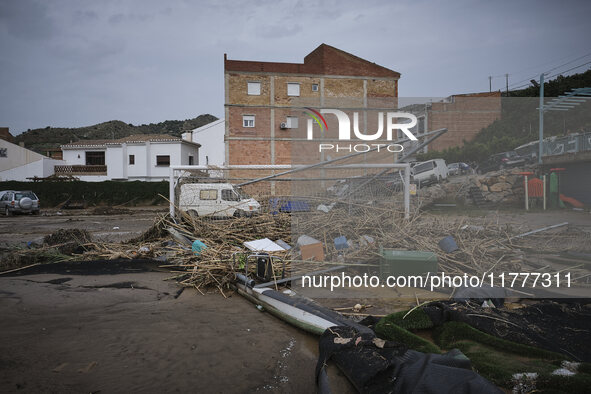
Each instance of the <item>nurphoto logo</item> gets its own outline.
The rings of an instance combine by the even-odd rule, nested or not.
[[[333,109],[321,109],[318,111],[311,108],[305,108],[311,112],[305,112],[310,118],[307,123],[307,140],[314,140],[313,126],[315,122],[320,127],[321,131],[327,130],[328,126],[323,114],[331,114],[336,116],[338,123],[338,137],[339,141],[352,141],[351,134],[351,123],[353,124],[353,132],[355,139],[363,141],[375,141],[381,139],[385,128],[386,132],[386,139],[388,142],[393,141],[395,136],[394,131],[399,129],[410,141],[417,141],[416,137],[410,130],[417,124],[417,120],[416,116],[410,113],[402,112],[387,112],[384,116],[384,112],[378,112],[378,124],[377,131],[371,133],[361,132],[359,125],[359,112],[353,112],[353,123],[350,119],[348,114],[341,110]],[[402,145],[397,143],[375,143],[341,144],[321,143],[319,146],[319,152],[332,150],[336,152],[342,151],[355,152],[366,152],[373,149],[385,149],[390,152],[400,152],[404,149]],[[410,122],[400,123],[400,119],[410,119]]]

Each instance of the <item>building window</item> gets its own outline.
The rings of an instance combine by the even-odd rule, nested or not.
[[[260,95],[261,93],[261,83],[259,82],[248,82],[247,85],[247,94],[250,95]]]
[[[288,83],[287,86],[287,95],[290,96],[300,96],[300,84],[298,83]]]
[[[85,164],[88,165],[105,165],[105,152],[103,151],[89,151],[85,152],[86,159]]]
[[[200,199],[203,200],[217,200],[217,189],[203,189],[205,190],[200,190]]]
[[[170,166],[170,156],[168,155],[157,155],[156,158],[156,165],[159,166]]]
[[[294,116],[287,116],[286,120],[286,124],[287,128],[298,128],[298,117]]]
[[[243,127],[248,127],[250,128],[255,127],[255,116],[253,115],[243,115]]]
[[[189,156],[189,165],[194,165],[194,156],[190,155]]]
[[[7,157],[7,148],[0,148],[0,157]]]
[[[135,155],[129,155],[129,165],[134,165],[135,163]]]
[[[424,133],[425,131],[425,118],[424,116],[422,117],[418,117],[418,120],[417,129],[419,135]]]
[[[317,84],[312,84],[312,91],[314,92],[318,92],[319,90],[319,85]]]

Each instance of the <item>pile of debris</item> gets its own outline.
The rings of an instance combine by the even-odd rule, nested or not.
[[[436,184],[418,189],[416,197],[411,198],[411,202],[416,204],[421,207],[425,207],[430,205],[435,202],[444,200],[449,201],[454,200],[465,205],[479,205],[474,196],[474,188],[486,203],[496,206],[519,206],[523,204],[524,198],[524,177],[520,173],[529,169],[521,168],[512,168],[491,172],[481,175],[470,175],[463,178],[453,178],[440,184]]]
[[[244,272],[244,255],[251,253],[244,243],[257,240],[277,241],[286,246],[273,254],[283,259],[290,274],[313,271],[337,265],[347,265],[356,269],[373,270],[382,259],[381,249],[428,252],[437,256],[438,269],[449,274],[471,274],[503,272],[527,272],[532,270],[553,273],[556,268],[532,266],[525,255],[573,251],[591,253],[590,235],[573,227],[565,227],[517,238],[518,230],[505,225],[500,225],[492,219],[444,216],[417,212],[408,220],[404,220],[401,213],[376,203],[352,207],[343,203],[337,203],[329,210],[318,210],[294,214],[282,213],[265,213],[249,217],[220,220],[186,215],[174,221],[167,215],[159,215],[152,227],[141,236],[125,243],[106,243],[92,242],[87,232],[76,230],[61,230],[47,237],[44,246],[37,250],[53,250],[61,256],[81,260],[103,260],[148,258],[162,261],[161,266],[171,269],[174,278],[184,285],[202,290],[211,287],[224,291],[235,278],[235,272]],[[443,239],[452,239],[456,247],[452,251],[441,246]],[[573,277],[587,274],[584,266],[572,269]],[[281,274],[282,265],[277,261],[272,272],[274,277]],[[19,252],[24,256],[33,251],[25,249]]]

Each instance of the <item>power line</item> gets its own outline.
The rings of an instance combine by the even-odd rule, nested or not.
[[[573,60],[556,67],[553,68],[543,73],[545,74],[549,74],[550,72],[555,70],[563,66],[567,65],[576,61],[584,58],[590,55],[591,55],[591,53],[587,53],[589,54],[584,55]]]
[[[576,66],[570,69],[563,71],[560,72],[548,77],[548,79],[549,79],[558,75],[560,75],[564,73],[568,72],[586,65],[591,64],[591,61],[584,63],[578,66]]]
[[[549,82],[550,78],[552,78],[576,69],[586,65],[591,64],[591,61],[590,61],[574,67],[564,71],[559,72],[553,75],[546,77],[548,79],[547,82]],[[525,83],[527,84],[523,84],[516,87],[512,87],[511,90],[517,90],[523,87],[526,87],[530,85],[530,83]],[[536,75],[529,80],[534,79],[538,76]]]
[[[566,63],[562,64],[547,71],[546,73],[553,71],[563,66],[591,55],[591,52],[579,57]],[[538,73],[532,76],[514,83],[510,84],[510,88],[516,89],[515,85],[521,84],[523,82],[530,81],[531,79],[535,79],[541,73]]]

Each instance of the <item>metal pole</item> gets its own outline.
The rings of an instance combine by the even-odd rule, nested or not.
[[[543,72],[540,76],[540,91],[539,114],[539,145],[538,160],[538,164],[542,165],[543,138],[543,133],[544,113],[543,115],[544,109],[544,76]]]
[[[508,81],[509,74],[507,73],[505,74],[506,80],[506,94],[507,98],[509,96]]]
[[[524,179],[525,183],[525,206],[526,212],[529,208],[528,195],[528,177],[526,174]]]
[[[489,92],[492,92],[492,76],[487,77],[489,78]]]
[[[543,210],[546,210],[546,175],[543,175]]]
[[[174,220],[175,214],[175,203],[174,182],[174,174],[175,170],[174,168],[170,168],[169,183],[169,197],[170,201],[169,210],[170,215]]]
[[[408,219],[410,216],[410,166],[409,166],[405,168],[405,173],[404,177],[405,187],[404,189],[405,191],[404,195],[405,219]]]

